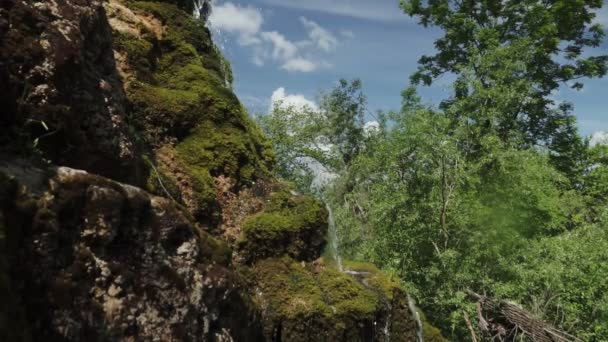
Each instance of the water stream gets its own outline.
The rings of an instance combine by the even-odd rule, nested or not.
[[[390,342],[390,327],[392,319],[392,305],[390,304],[388,304],[388,314],[385,325],[383,331],[385,338],[385,342]]]
[[[408,292],[407,297],[408,301],[408,305],[410,312],[414,318],[416,322],[416,328],[417,338],[418,342],[424,342],[423,333],[423,328],[419,313],[417,309],[414,301]]]
[[[194,8],[193,13],[192,13],[195,18],[199,18],[205,21],[206,21],[211,12],[212,0],[193,0]]]
[[[329,244],[331,253],[338,268],[340,272],[344,272],[343,266],[342,259],[339,252],[338,243],[337,231],[335,221],[331,207],[326,203],[326,208],[328,212],[328,226]]]

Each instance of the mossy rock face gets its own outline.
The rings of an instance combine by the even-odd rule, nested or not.
[[[231,251],[226,243],[211,236],[168,199],[152,196],[143,190],[78,170],[60,167],[32,173],[38,178],[34,181],[28,179],[28,169],[15,166],[3,167],[0,162],[0,173],[5,170],[20,183],[19,197],[8,201],[9,210],[0,207],[9,225],[0,220],[0,233],[8,226],[13,240],[16,232],[23,232],[16,253],[6,253],[0,234],[0,300],[0,341],[23,341],[17,333],[31,333],[33,341],[151,341],[210,341],[215,340],[260,341],[262,330],[248,292],[247,284],[231,267]],[[31,330],[18,323],[16,314],[23,307]],[[6,272],[7,259],[13,264],[11,272]],[[3,329],[8,326],[11,335],[6,339]],[[38,188],[24,188],[25,184],[36,184]]]
[[[181,9],[189,13],[193,13],[195,1],[193,0],[157,0],[157,2],[163,2],[176,5]]]
[[[297,341],[385,341],[390,336],[391,341],[415,341],[415,322],[407,310],[402,304],[403,300],[407,301],[405,293],[397,284],[385,279],[381,282],[392,285],[382,288],[376,288],[370,283],[369,274],[363,274],[358,277],[342,272],[319,261],[314,263],[297,262],[286,257],[279,259],[266,259],[255,264],[249,272],[256,292],[254,300],[263,312],[264,334],[268,340]],[[380,273],[372,277],[381,277]]]
[[[362,262],[344,261],[344,268],[346,272],[365,281],[368,286],[375,289],[391,302],[396,315],[410,316],[411,314],[407,301],[407,296],[400,285],[397,279],[394,279],[381,271],[375,265]],[[439,329],[438,329],[428,322],[423,312],[418,308],[416,308],[422,324],[422,333],[424,341],[437,342],[447,342],[448,340],[443,337]],[[408,338],[413,335],[416,328],[411,321],[405,320],[394,320],[390,327],[391,337],[391,341],[398,341],[402,340],[400,336],[404,335]]]
[[[326,242],[325,238],[327,234],[327,212],[321,203],[310,197],[304,196],[292,195],[289,191],[285,190],[271,195],[267,206],[265,210],[247,219],[243,224],[242,238],[238,243],[240,252],[246,262],[250,263],[263,258],[287,255],[297,260],[311,261],[319,257]]]
[[[124,6],[143,22],[153,23],[154,31],[143,25],[131,24],[128,17],[120,19],[120,10],[114,20],[115,50],[126,58],[128,77],[127,96],[130,103],[130,122],[146,144],[153,149],[163,148],[169,145],[176,150],[177,163],[190,180],[189,188],[176,187],[181,193],[171,197],[190,197],[187,206],[198,220],[209,216],[218,209],[214,204],[215,198],[214,177],[225,176],[235,180],[235,189],[249,185],[259,178],[268,178],[274,162],[274,156],[271,146],[256,123],[252,120],[230,87],[232,76],[229,64],[214,45],[209,31],[201,20],[194,19],[189,9],[184,10],[183,4],[172,1],[161,2],[145,1],[124,1]],[[159,177],[176,180],[183,177],[170,170]],[[165,196],[153,187],[147,190]],[[151,176],[159,176],[151,170]]]
[[[58,164],[85,170],[135,185],[142,184],[139,157],[141,150],[128,126],[127,102],[113,52],[113,35],[102,6],[103,1],[29,1],[8,0],[2,1],[0,19],[0,85],[0,154],[19,155],[24,158],[37,157]]]

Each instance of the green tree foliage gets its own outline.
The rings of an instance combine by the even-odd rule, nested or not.
[[[533,56],[525,62],[527,71],[526,78],[537,84],[543,95],[547,95],[559,86],[560,82],[574,80],[584,77],[597,77],[606,75],[606,56],[583,57],[582,53],[585,47],[598,47],[605,35],[602,26],[598,24],[592,25],[596,10],[602,7],[603,0],[582,0],[578,1],[562,0],[541,1],[535,0],[495,0],[473,1],[439,0],[430,1],[414,0],[401,0],[401,6],[408,15],[418,17],[423,26],[437,26],[445,31],[445,35],[436,42],[438,53],[433,56],[423,56],[420,60],[421,67],[417,73],[413,75],[413,80],[429,84],[437,77],[447,72],[460,73],[459,66],[467,64],[495,47],[513,45],[523,38],[531,42],[529,53]],[[560,62],[555,59],[557,55],[565,56],[565,62]],[[493,78],[489,77],[484,81],[491,82]],[[572,84],[576,89],[582,85]]]
[[[279,176],[294,182],[300,191],[305,192],[309,190],[314,177],[313,171],[310,167],[310,159],[320,161],[324,164],[330,164],[329,157],[326,151],[322,148],[317,127],[320,117],[319,112],[309,107],[297,108],[293,106],[286,106],[282,103],[275,103],[272,112],[267,115],[258,116],[260,125],[273,144],[277,162],[275,169]]]
[[[584,54],[585,48],[599,46],[605,35],[601,25],[592,23],[596,12],[603,4],[603,0],[583,0],[579,1],[563,0],[542,1],[536,0],[506,0],[469,1],[439,0],[435,1],[401,0],[401,6],[408,15],[418,18],[422,25],[440,27],[445,35],[434,43],[438,51],[434,56],[422,56],[419,69],[412,77],[413,82],[429,85],[438,77],[447,73],[456,75],[457,79],[453,97],[443,103],[446,108],[457,102],[462,109],[453,113],[456,120],[467,118],[480,134],[496,132],[503,142],[525,147],[539,144],[549,147],[555,154],[568,156],[576,153],[577,135],[563,133],[574,129],[572,114],[566,106],[556,109],[549,95],[563,84],[579,90],[584,86],[579,80],[585,77],[601,77],[607,73],[608,55],[588,56]],[[505,97],[493,96],[506,90]],[[564,169],[572,165],[558,164]],[[496,109],[488,113],[489,108]]]
[[[516,277],[511,283],[507,296],[522,303],[526,303],[528,308],[542,318],[576,334],[584,341],[605,341],[608,337],[608,283],[605,278],[608,273],[608,244],[607,223],[605,214],[601,222],[583,226],[572,232],[556,236],[543,238],[526,244],[518,254],[518,263],[514,266]]]
[[[361,81],[357,79],[351,82],[341,79],[338,86],[322,96],[321,111],[325,119],[322,123],[329,143],[335,147],[343,163],[343,166],[348,166],[351,162],[360,152],[364,138],[364,118],[366,107],[366,98],[361,91],[362,85]]]
[[[271,113],[259,116],[260,125],[273,142],[278,161],[278,172],[280,176],[295,182],[300,191],[308,192],[314,177],[313,173],[321,169],[325,172],[336,174],[340,173],[347,169],[363,147],[367,138],[364,131],[364,115],[366,110],[366,98],[362,92],[362,84],[360,80],[349,81],[341,79],[333,89],[321,95],[319,110],[305,106],[300,108],[279,102],[274,104]]]
[[[578,134],[571,104],[554,102],[549,95],[564,83],[580,90],[579,78],[605,76],[608,57],[583,54],[584,48],[598,46],[604,35],[602,28],[591,23],[603,1],[588,0],[426,1],[409,0],[400,2],[407,13],[418,18],[423,25],[441,27],[446,34],[436,42],[437,55],[421,57],[419,71],[412,76],[413,83],[431,84],[438,76],[448,73],[456,76],[452,96],[436,108],[424,105],[413,86],[404,91],[402,109],[380,116],[381,127],[373,133],[364,131],[365,100],[359,83],[341,81],[338,87],[324,95],[319,111],[278,108],[262,122],[275,145],[279,159],[285,163],[283,177],[297,179],[292,166],[309,167],[306,157],[317,161],[337,175],[321,194],[334,211],[339,238],[339,249],[345,257],[373,262],[405,281],[432,322],[456,342],[470,340],[463,317],[465,311],[473,318],[476,310],[467,295],[467,290],[515,301],[549,322],[588,341],[608,341],[607,283],[608,211],[608,146],[592,145]]]
[[[380,143],[366,150],[353,166],[353,172],[360,172],[350,177],[363,180],[349,195],[340,194],[334,198],[359,198],[358,206],[362,207],[368,221],[358,226],[350,222],[339,224],[341,237],[354,235],[351,231],[368,231],[368,236],[357,243],[343,243],[342,247],[348,255],[363,256],[396,273],[416,290],[424,309],[438,325],[449,330],[455,327],[454,336],[462,339],[465,333],[461,313],[467,307],[466,290],[473,289],[477,291],[501,295],[517,275],[512,266],[520,248],[529,242],[545,236],[552,236],[566,231],[581,202],[578,195],[560,190],[567,179],[549,164],[548,157],[533,150],[503,149],[498,137],[487,136],[483,142],[487,153],[483,158],[471,159],[466,148],[470,128],[465,125],[455,127],[447,114],[423,107],[411,91],[406,91],[403,112],[391,114],[392,126]],[[338,215],[349,216],[353,205],[338,205]]]

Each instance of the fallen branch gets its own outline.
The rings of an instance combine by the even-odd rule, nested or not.
[[[472,342],[477,342],[478,340],[470,320],[467,312],[465,311],[463,311],[463,316],[468,329],[470,333]]]
[[[469,295],[477,301],[477,308],[480,329],[494,341],[514,341],[520,336],[524,336],[528,341],[537,342],[584,342],[576,337],[558,329],[545,322],[513,303],[505,301],[497,300],[469,291]]]

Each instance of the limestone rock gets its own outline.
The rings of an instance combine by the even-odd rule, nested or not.
[[[39,173],[43,187],[36,189],[23,188],[11,201],[5,201],[2,210],[7,222],[14,222],[13,230],[27,233],[21,238],[19,251],[9,259],[13,266],[12,281],[21,291],[22,304],[27,316],[33,340],[100,341],[208,341],[232,339],[239,341],[255,341],[261,329],[257,324],[255,311],[249,300],[243,281],[231,270],[228,257],[221,265],[211,256],[217,251],[209,249],[222,243],[203,233],[170,200],[152,196],[139,189],[80,171],[62,167]],[[22,185],[21,178],[25,171],[7,175]],[[0,165],[0,172],[14,171],[20,168]],[[27,209],[14,210],[20,203],[32,203]]]
[[[18,151],[34,144],[44,152],[46,158],[59,165],[65,165],[93,172],[129,182],[136,182],[139,177],[137,151],[125,121],[125,96],[112,51],[112,33],[101,1],[75,0],[37,0],[29,1],[7,0],[0,3],[0,125],[11,128],[3,132],[0,141],[3,150]]]

